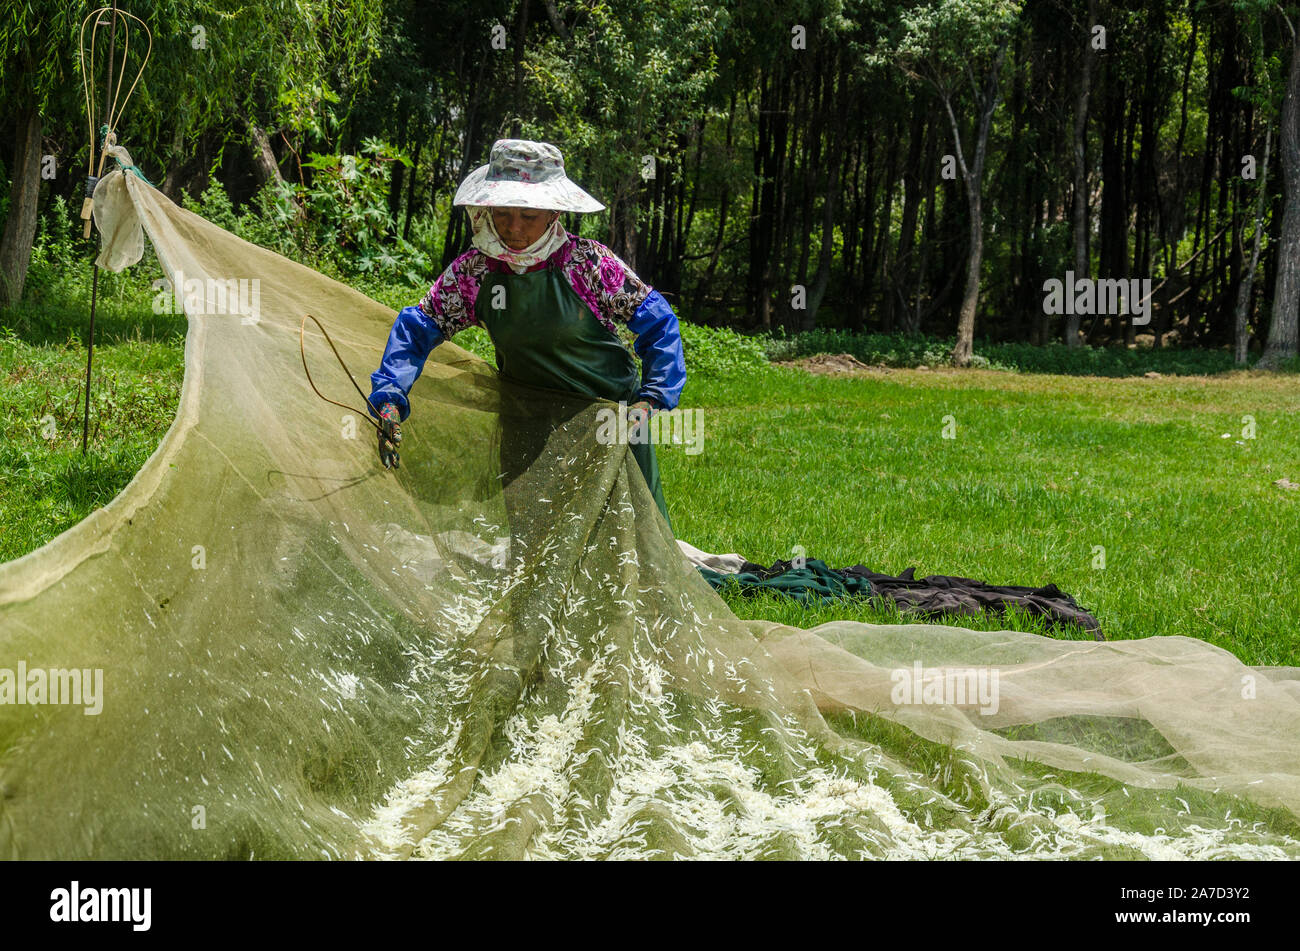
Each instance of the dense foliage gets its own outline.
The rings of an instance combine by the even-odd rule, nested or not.
[[[816,330],[913,335],[922,354],[963,337],[1044,347],[1042,358],[1011,361],[1052,367],[1051,342],[1192,347],[1255,352],[1296,318],[1287,235],[1300,235],[1300,195],[1288,187],[1288,83],[1300,91],[1294,7],[1251,0],[1214,4],[1191,0],[804,0],[792,4],[760,0],[447,0],[171,1],[135,5],[154,31],[154,59],[117,131],[149,178],[259,243],[347,275],[410,282],[412,295],[469,242],[465,215],[449,205],[455,186],[503,135],[543,138],[562,146],[572,176],[609,207],[565,224],[606,241],[694,323],[796,334]],[[0,94],[17,142],[35,114],[41,151],[55,156],[58,174],[38,182],[40,216],[27,239],[38,271],[77,210],[89,146],[76,55],[81,8],[34,0],[0,13]],[[1044,282],[1080,275],[1080,260],[1089,278],[1151,280],[1151,323],[1107,313],[1068,318],[1044,312]],[[0,202],[18,203],[31,183],[17,145]],[[19,263],[23,227],[7,227],[0,265],[10,277]],[[826,337],[869,357],[873,345]]]

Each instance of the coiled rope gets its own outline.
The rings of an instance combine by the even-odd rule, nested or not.
[[[350,380],[367,405],[378,415],[378,410],[357,383],[326,330],[317,318],[310,314],[305,314],[300,326],[300,353],[303,365],[309,384],[315,393],[324,401],[348,410],[361,416],[377,430],[381,428],[379,424],[367,414],[363,413],[352,407],[325,397],[315,385],[308,368],[305,353],[305,323],[310,319],[317,325]]]

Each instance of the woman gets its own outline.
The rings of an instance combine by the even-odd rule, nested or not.
[[[561,152],[549,143],[509,139],[494,142],[489,163],[472,172],[457,190],[453,204],[467,206],[473,229],[472,248],[454,260],[417,305],[403,309],[396,318],[379,369],[372,374],[371,402],[380,416],[379,453],[384,467],[397,467],[401,423],[411,412],[407,396],[431,349],[472,323],[484,326],[493,341],[500,375],[513,381],[629,404],[629,422],[636,423],[654,410],[675,408],[685,381],[685,367],[677,317],[668,303],[601,242],[568,234],[559,222],[561,212],[595,212],[605,207],[566,177]],[[647,440],[630,446],[660,511],[668,519],[653,446]],[[634,346],[641,368],[616,333],[620,323],[637,336]]]

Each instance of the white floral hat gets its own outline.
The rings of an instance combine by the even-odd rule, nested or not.
[[[457,189],[453,205],[526,207],[573,212],[595,212],[606,207],[569,179],[565,174],[562,153],[550,143],[512,139],[499,139],[492,146],[489,163],[471,172]]]

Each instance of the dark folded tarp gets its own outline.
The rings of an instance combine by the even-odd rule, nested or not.
[[[1044,617],[1056,625],[1075,627],[1092,634],[1097,640],[1104,640],[1098,619],[1080,607],[1074,598],[1050,583],[1041,587],[996,585],[964,577],[933,575],[917,579],[913,567],[894,577],[859,565],[834,570],[818,559],[805,559],[801,568],[786,559],[767,566],[746,561],[737,573],[727,574],[702,566],[697,569],[716,590],[735,582],[745,594],[769,590],[809,604],[859,597],[890,599],[904,615],[926,620],[945,615],[1003,615],[1010,606],[1030,614]]]

